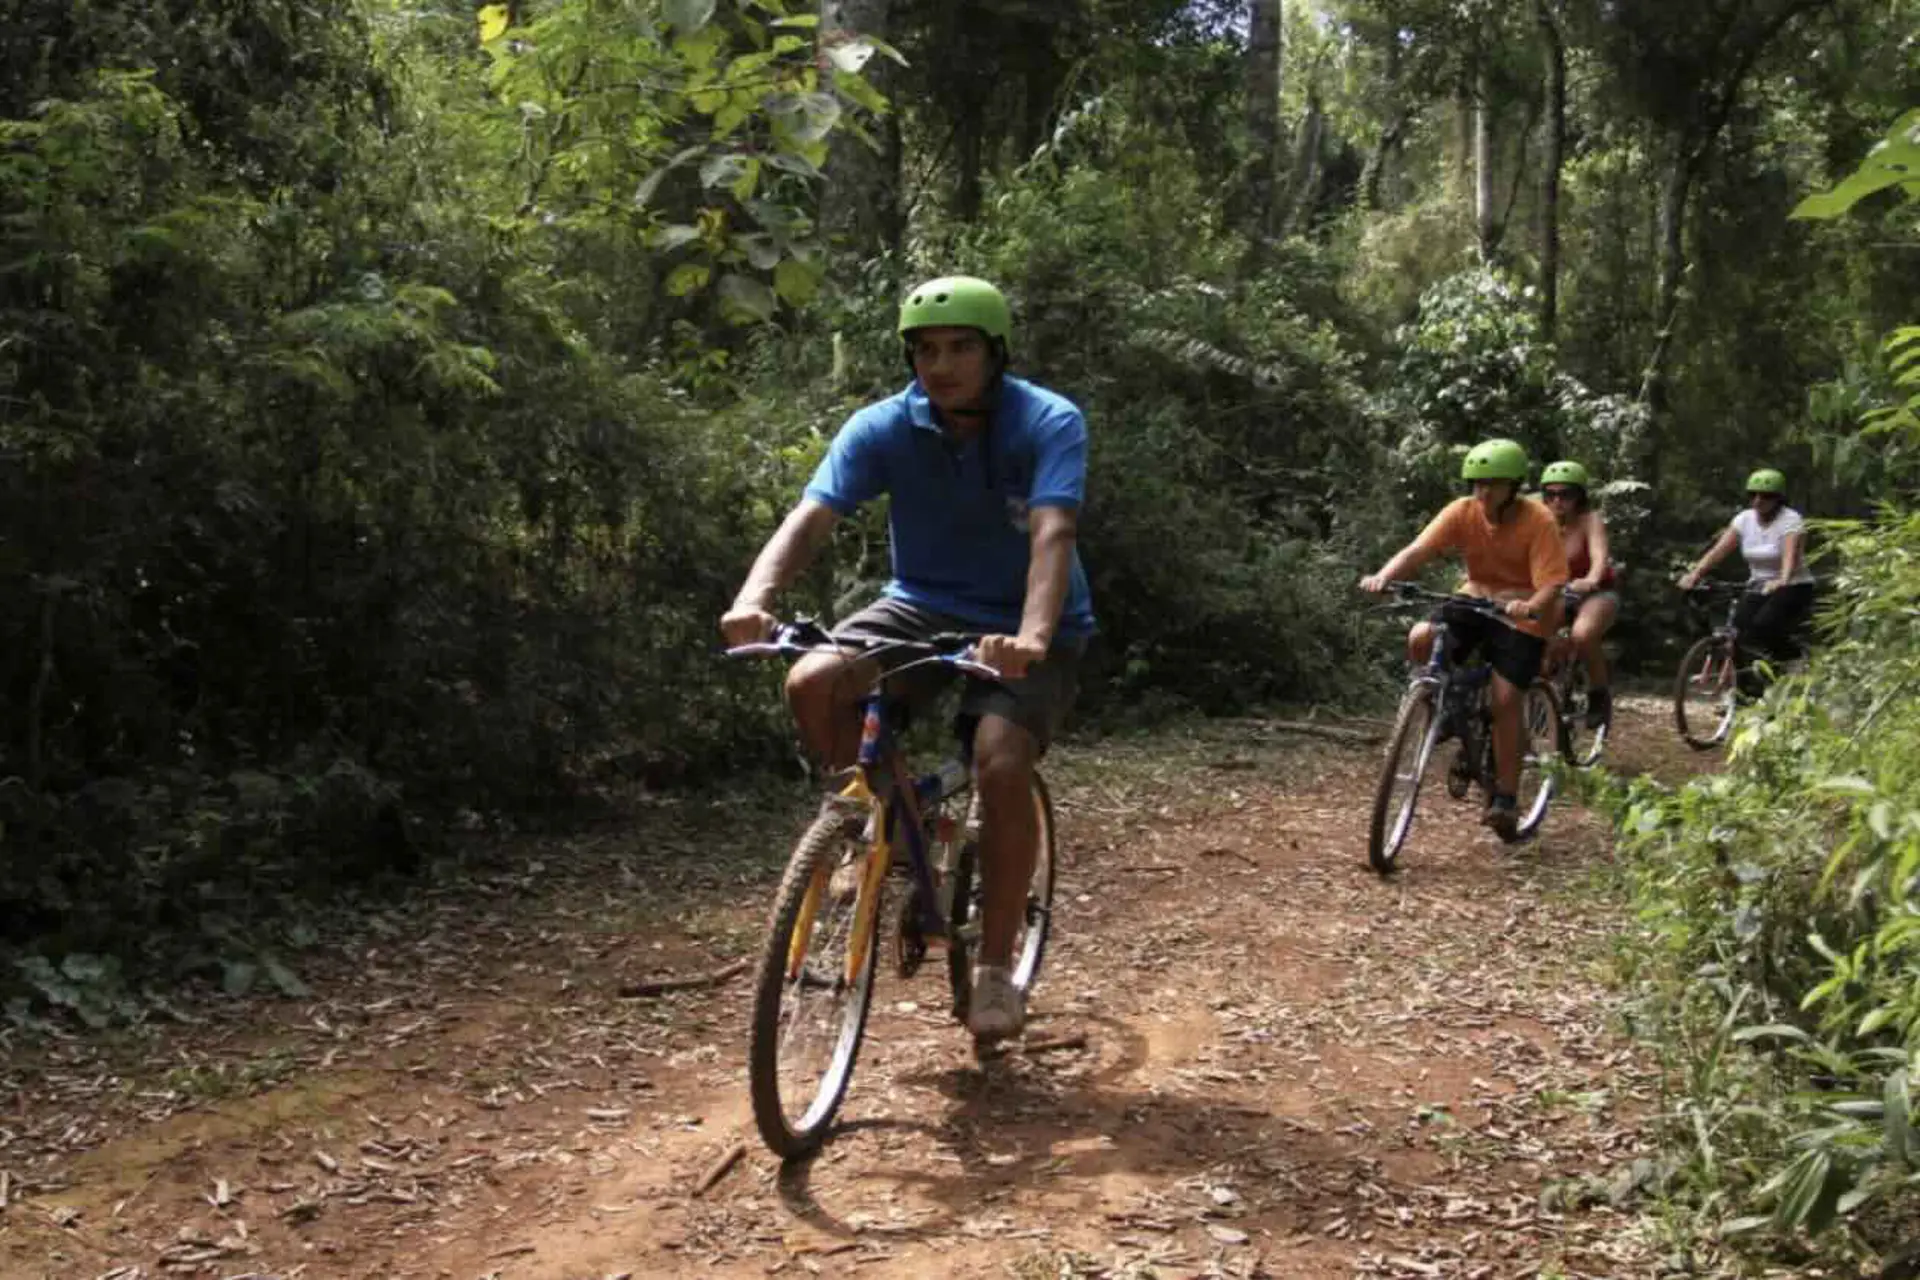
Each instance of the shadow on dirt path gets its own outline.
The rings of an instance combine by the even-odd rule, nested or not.
[[[207,1007],[139,1036],[22,1047],[5,1071],[9,1108],[0,1129],[0,1268],[8,1277],[307,1276],[544,1280],[681,1275],[1462,1277],[1623,1276],[1645,1268],[1632,1214],[1593,1190],[1645,1152],[1636,1125],[1651,1095],[1649,1066],[1610,1031],[1604,951],[1616,923],[1590,878],[1608,856],[1608,833],[1592,815],[1562,806],[1534,845],[1505,850],[1434,788],[1394,880],[1368,873],[1362,844],[1378,749],[1263,732],[1255,721],[1065,751],[1054,767],[1064,838],[1055,935],[1029,1035],[1056,1046],[979,1063],[948,1015],[939,964],[908,983],[883,973],[864,1055],[837,1133],[814,1161],[782,1169],[753,1140],[744,1084],[745,982],[637,1001],[614,997],[623,976],[703,969],[755,949],[771,866],[704,863],[693,881],[670,880],[697,848],[646,848],[622,830],[539,851],[336,946],[307,1001]],[[1658,705],[1626,699],[1615,757],[1675,778],[1707,762],[1669,751]],[[742,1142],[746,1153],[703,1195],[695,1186]]]

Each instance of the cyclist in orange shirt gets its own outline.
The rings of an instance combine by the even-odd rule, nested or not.
[[[1361,579],[1361,588],[1377,594],[1448,552],[1463,556],[1467,572],[1464,593],[1504,602],[1505,623],[1473,610],[1443,608],[1441,615],[1460,642],[1459,655],[1483,647],[1495,673],[1491,683],[1496,787],[1481,821],[1506,840],[1514,840],[1517,828],[1515,800],[1520,771],[1522,694],[1538,675],[1548,638],[1556,628],[1562,590],[1571,576],[1556,519],[1542,504],[1519,494],[1529,467],[1526,451],[1514,441],[1496,438],[1473,447],[1463,463],[1461,478],[1471,484],[1473,493],[1444,507],[1414,541],[1395,554],[1378,573]],[[1416,623],[1408,635],[1408,654],[1413,663],[1425,663],[1432,647],[1432,620]]]

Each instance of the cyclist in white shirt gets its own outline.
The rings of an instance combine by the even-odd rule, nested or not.
[[[1689,590],[1737,548],[1749,567],[1748,591],[1741,598],[1734,617],[1741,647],[1779,663],[1801,655],[1798,633],[1813,610],[1815,579],[1804,561],[1805,522],[1800,512],[1785,504],[1785,478],[1779,470],[1764,467],[1747,478],[1748,508],[1739,512],[1699,561],[1678,582]]]

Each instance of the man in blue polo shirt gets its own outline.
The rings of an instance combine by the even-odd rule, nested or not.
[[[982,929],[968,1026],[981,1041],[1016,1034],[1024,1023],[1024,993],[1012,982],[1010,964],[1041,835],[1031,789],[1034,766],[1073,700],[1079,660],[1094,626],[1087,583],[1075,549],[1078,510],[1083,499],[1087,434],[1080,410],[1054,393],[1006,373],[1011,312],[1001,291],[981,279],[948,276],[915,288],[902,306],[898,326],[915,380],[902,392],[856,413],[844,424],[799,501],[760,553],[720,627],[731,645],[763,640],[772,627],[772,600],[809,564],[839,519],[869,500],[888,495],[893,576],[881,599],[839,624],[842,634],[917,641],[945,632],[979,633],[978,659],[1002,673],[1000,681],[968,680],[960,712],[975,721],[972,768],[981,805]],[[858,702],[875,677],[872,661],[816,653],[794,665],[787,682],[787,696],[807,748],[830,770],[852,765],[861,735]]]

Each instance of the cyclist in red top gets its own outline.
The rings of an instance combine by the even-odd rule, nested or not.
[[[1610,721],[1611,706],[1609,673],[1602,640],[1618,616],[1619,602],[1605,519],[1590,505],[1588,473],[1581,463],[1564,459],[1551,464],[1542,472],[1542,496],[1561,529],[1571,580],[1567,589],[1579,599],[1571,624],[1573,644],[1587,667],[1589,694],[1585,725],[1596,732]]]

